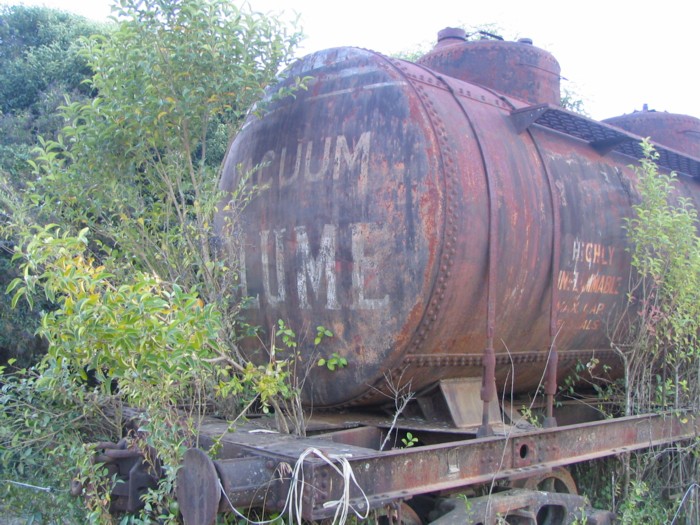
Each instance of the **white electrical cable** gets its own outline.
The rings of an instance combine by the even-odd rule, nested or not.
[[[4,482],[10,484],[21,487],[44,492],[49,493],[54,493],[59,491],[51,487],[43,487],[11,480],[0,480],[0,482]]]
[[[369,515],[370,506],[367,496],[357,481],[348,458],[350,454],[325,454],[316,448],[312,447],[304,450],[297,460],[291,474],[290,489],[287,495],[283,509],[280,511],[280,515],[288,514],[290,523],[296,521],[297,525],[302,525],[303,489],[305,485],[303,465],[306,458],[312,455],[317,457],[330,466],[343,479],[343,488],[341,498],[324,503],[324,508],[336,508],[333,520],[333,525],[343,525],[347,520],[350,510],[360,519],[366,519]],[[253,525],[268,525],[277,520],[255,521],[250,520],[235,508],[226,494],[221,482],[219,481],[220,488],[231,510],[238,516]],[[362,512],[350,504],[350,496],[351,484],[358,488],[364,501],[365,510]],[[335,463],[339,463],[340,467]]]
[[[692,483],[688,488],[685,493],[681,501],[673,518],[670,525],[674,525],[684,505],[686,500],[693,491],[697,489],[700,489],[700,485],[696,483]]]

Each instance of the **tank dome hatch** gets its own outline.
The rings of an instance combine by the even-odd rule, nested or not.
[[[556,59],[548,52],[533,45],[531,39],[522,38],[515,42],[503,40],[484,33],[485,37],[479,40],[469,40],[465,29],[448,27],[439,32],[437,43],[434,48],[418,60],[417,63],[440,73],[491,89],[534,105],[545,103],[557,106],[561,104],[560,85],[560,66]]]

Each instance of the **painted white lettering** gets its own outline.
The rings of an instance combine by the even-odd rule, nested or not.
[[[294,285],[288,277],[296,278],[296,290],[300,308],[309,309],[316,306],[330,310],[341,309],[338,287],[342,281],[338,277],[339,268],[347,268],[349,272],[349,289],[343,291],[342,297],[347,298],[348,304],[342,306],[355,310],[381,310],[389,307],[390,300],[382,285],[380,267],[381,250],[390,236],[386,230],[374,223],[355,223],[350,225],[349,235],[339,236],[338,226],[326,223],[317,242],[310,243],[307,226],[294,227],[294,237],[290,238],[286,228],[259,231],[260,252],[257,258],[255,271],[250,275],[256,275],[255,289],[263,289],[257,296],[248,299],[246,308],[261,308],[261,298],[267,306],[276,307],[288,301],[288,287]],[[249,280],[245,249],[246,245],[244,237],[239,254],[241,295],[248,297]],[[340,238],[349,240],[350,265],[344,267],[337,262]],[[570,290],[575,288],[575,279],[570,272],[561,271],[558,280],[559,290]],[[297,246],[295,252],[284,251],[291,245]],[[596,285],[596,289],[605,287]]]
[[[348,171],[355,169],[355,164],[359,158],[360,169],[358,183],[359,193],[364,196],[367,191],[368,176],[369,168],[369,157],[371,132],[367,131],[362,134],[356,144],[353,152],[351,153],[345,136],[341,135],[336,138],[335,159],[333,174],[335,180],[339,179],[341,171],[341,161],[345,161]]]
[[[573,241],[573,249],[572,260],[574,261],[578,261],[580,257],[581,253],[581,246],[582,242],[577,239]]]
[[[344,135],[333,137],[326,137],[315,142],[299,142],[296,146],[296,153],[293,160],[287,146],[277,150],[269,150],[265,152],[256,168],[253,182],[257,184],[278,177],[280,186],[286,187],[299,182],[301,173],[306,181],[316,182],[331,175],[335,181],[344,176],[356,176],[359,192],[363,196],[368,191],[369,161],[371,132],[367,131],[362,133],[356,142],[350,144]],[[241,175],[252,168],[252,162],[248,158],[247,167],[239,166],[238,170]],[[322,146],[322,153],[318,152]],[[333,164],[331,173],[331,161]]]
[[[268,249],[268,244],[269,230],[264,230],[260,232],[261,242],[261,253],[263,276],[263,286],[266,301],[273,306],[282,303],[286,298],[284,275],[284,253],[283,249],[282,234],[287,230],[283,229],[281,230],[274,230],[275,242],[275,259],[277,290],[277,295],[271,293]]]
[[[322,275],[326,277],[326,308],[330,310],[336,310],[340,308],[337,298],[335,267],[335,259],[337,239],[337,227],[326,223],[324,226],[318,255],[315,259],[312,255],[306,228],[302,226],[295,227],[297,250],[299,265],[297,275],[297,285],[300,307],[306,309],[310,308],[307,290],[307,276],[312,288],[317,300],[320,292]]]
[[[241,294],[243,298],[249,298],[248,291],[247,277],[245,247],[245,236],[243,234],[239,248],[239,274],[241,289]],[[248,299],[247,306],[249,308],[260,308],[260,304],[259,295]]]
[[[353,298],[353,309],[363,309],[378,310],[386,308],[389,304],[389,296],[386,295],[382,298],[369,298],[365,297],[366,289],[366,281],[369,274],[377,275],[377,264],[376,257],[370,256],[365,252],[365,243],[374,225],[366,223],[356,223],[351,225],[352,247],[351,245],[353,263],[352,276]]]
[[[307,145],[305,160],[305,179],[311,181],[317,181],[322,179],[327,172],[330,164],[330,154],[332,138],[327,136],[325,140],[323,156],[321,160],[321,166],[316,173],[312,172],[311,168],[313,152],[313,142],[309,142]]]
[[[611,266],[613,263],[613,258],[615,251],[615,246],[589,242],[584,242],[577,239],[573,241],[572,261],[576,262],[586,262],[590,270],[595,266]]]
[[[297,146],[297,150],[294,165],[294,169],[291,176],[287,177],[284,176],[285,171],[286,157],[287,150],[285,146],[282,150],[280,158],[279,177],[281,186],[285,187],[293,183],[297,180],[300,170],[303,144],[299,143]]]

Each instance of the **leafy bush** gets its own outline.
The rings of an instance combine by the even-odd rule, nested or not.
[[[37,370],[20,369],[13,372],[7,371],[1,376],[0,401],[0,500],[7,516],[23,516],[30,523],[86,523],[86,511],[84,502],[71,496],[69,490],[77,470],[72,467],[81,464],[86,470],[90,468],[91,450],[82,443],[85,435],[100,439],[110,439],[117,430],[101,416],[95,393],[72,388],[56,377],[51,381],[45,380]]]
[[[163,282],[151,275],[136,272],[132,281],[116,284],[106,265],[98,265],[88,255],[87,229],[75,237],[61,233],[54,225],[37,231],[18,255],[22,260],[22,276],[11,283],[14,302],[40,291],[55,305],[55,309],[43,315],[40,332],[49,342],[48,353],[31,374],[17,374],[6,378],[3,401],[6,408],[0,430],[3,435],[4,467],[21,475],[31,470],[41,472],[49,466],[37,468],[35,464],[59,460],[64,474],[51,482],[68,485],[65,467],[78,452],[87,453],[82,444],[85,439],[104,440],[93,428],[96,415],[111,429],[109,438],[121,438],[121,406],[126,405],[139,411],[140,425],[146,445],[156,449],[171,478],[184,450],[193,444],[195,423],[220,380],[225,379],[231,393],[233,377],[222,377],[226,370],[217,367],[217,360],[225,351],[220,339],[220,316],[213,305],[204,305],[196,292]],[[86,478],[84,486],[95,487],[103,483],[89,461],[84,461],[76,476]],[[101,494],[88,500],[100,516],[108,506],[97,504],[107,496]],[[109,415],[102,413],[109,406]]]
[[[0,174],[12,182],[12,192],[23,192],[31,178],[30,163],[38,136],[54,139],[65,123],[57,110],[68,95],[75,100],[85,100],[93,94],[85,82],[93,75],[85,59],[80,54],[80,39],[94,34],[107,34],[109,25],[91,22],[75,15],[45,8],[16,5],[0,7]],[[5,363],[10,359],[17,359],[22,366],[29,366],[45,349],[43,342],[34,336],[40,317],[26,308],[12,312],[8,299],[0,296],[0,363]],[[16,275],[10,263],[12,238],[3,239],[0,254],[0,289],[4,289]]]
[[[238,397],[233,405],[244,409],[258,397],[264,403],[295,396],[286,359],[272,359],[267,367],[247,364],[236,355],[237,303],[232,300],[236,287],[236,269],[225,266],[214,254],[212,219],[218,207],[241,208],[247,197],[239,193],[225,199],[216,189],[220,163],[226,144],[250,106],[272,82],[281,65],[290,59],[299,35],[273,19],[239,8],[225,0],[119,0],[116,6],[119,22],[111,33],[82,42],[83,56],[94,74],[89,87],[97,96],[92,100],[69,101],[59,115],[66,122],[59,135],[39,139],[39,153],[33,160],[34,180],[6,180],[2,197],[5,213],[4,231],[13,241],[20,273],[9,287],[15,305],[44,303],[39,332],[48,343],[47,354],[33,370],[6,371],[0,378],[3,384],[0,462],[4,478],[14,482],[36,477],[37,484],[58,489],[35,500],[11,482],[3,503],[32,514],[60,495],[60,506],[69,522],[109,522],[109,481],[101,464],[93,464],[90,442],[123,438],[124,406],[137,410],[137,432],[126,436],[135,447],[156,449],[165,474],[158,488],[147,495],[141,517],[124,517],[125,522],[176,522],[175,508],[171,505],[174,477],[183,450],[194,445],[196,420],[223,396]],[[87,500],[69,500],[65,489],[75,475]]]
[[[658,156],[650,142],[643,141],[644,156],[635,170],[638,201],[625,225],[629,241],[633,273],[630,278],[629,308],[621,317],[610,341],[624,364],[623,384],[613,393],[611,383],[605,386],[606,399],[621,399],[619,412],[626,415],[670,411],[681,417],[696,413],[700,405],[698,330],[700,326],[700,245],[697,211],[690,200],[679,193],[677,175],[660,172],[655,162]],[[667,523],[686,489],[697,481],[699,443],[697,439],[689,443],[680,443],[658,450],[634,454],[625,454],[590,467],[595,473],[585,485],[616,510],[622,523]],[[692,517],[683,523],[693,523]]]

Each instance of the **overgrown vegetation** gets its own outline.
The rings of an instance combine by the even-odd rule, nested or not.
[[[685,413],[695,414],[700,406],[700,349],[698,345],[700,322],[700,241],[697,232],[699,214],[690,199],[679,195],[676,187],[679,183],[675,174],[660,173],[655,163],[658,155],[646,140],[642,144],[645,155],[636,171],[641,202],[633,207],[634,215],[627,223],[627,232],[631,243],[632,265],[636,273],[630,289],[632,328],[624,339],[614,339],[616,349],[625,364],[623,392],[625,414],[670,410],[683,417]],[[623,462],[624,501],[620,508],[624,523],[642,519],[648,522],[668,523],[686,490],[698,481],[698,440],[627,458]],[[697,492],[686,509],[687,523],[695,522],[698,501]],[[659,505],[648,504],[651,494],[668,496],[664,499],[655,498]],[[629,505],[632,500],[647,502],[643,505]]]
[[[137,417],[128,443],[146,452],[157,449],[164,476],[158,488],[150,493],[140,517],[124,517],[124,523],[177,522],[171,496],[175,470],[186,447],[194,445],[194,424],[206,409],[239,412],[258,398],[263,406],[298,395],[289,381],[288,363],[280,358],[259,366],[244,362],[236,352],[236,334],[249,328],[238,323],[235,270],[214,256],[213,213],[226,206],[234,219],[248,197],[241,191],[226,199],[216,190],[221,162],[227,144],[249,109],[291,57],[301,34],[275,20],[222,0],[119,0],[114,7],[119,18],[111,32],[71,42],[93,75],[84,89],[95,98],[77,98],[67,89],[64,105],[57,114],[63,124],[58,132],[37,137],[38,150],[20,181],[5,171],[2,199],[6,218],[3,227],[8,246],[13,246],[20,274],[9,287],[15,304],[42,307],[40,334],[48,343],[48,352],[35,367],[15,369],[13,361],[3,370],[0,400],[0,485],[2,504],[45,522],[109,523],[109,477],[100,463],[94,464],[92,442],[119,440],[127,418],[123,410],[127,404]],[[67,487],[75,475],[85,499],[69,498]]]
[[[698,347],[698,332],[700,317],[700,243],[697,233],[697,212],[690,198],[679,196],[676,191],[676,175],[659,172],[654,161],[659,156],[648,143],[644,142],[645,155],[637,172],[641,202],[633,208],[634,216],[628,221],[627,230],[632,247],[632,265],[637,273],[630,289],[630,301],[636,315],[633,319],[633,327],[627,339],[616,342],[615,348],[624,360],[626,373],[624,389],[626,393],[625,414],[631,414],[660,409],[697,409],[700,404],[697,387],[700,351]]]
[[[0,11],[0,171],[20,192],[31,178],[28,162],[33,156],[32,151],[39,136],[54,140],[65,124],[57,109],[68,95],[75,101],[88,101],[94,94],[86,81],[93,75],[85,57],[81,53],[80,39],[95,34],[106,35],[110,25],[90,22],[82,17],[45,8],[18,6],[1,6]],[[45,350],[45,344],[33,335],[39,323],[39,315],[23,305],[13,310],[6,298],[0,297],[0,365],[12,357],[24,367]],[[4,289],[16,275],[16,269],[10,261],[12,254],[12,243],[6,240],[0,246],[0,288]]]
[[[630,278],[629,306],[611,336],[613,347],[623,361],[624,375],[619,383],[597,388],[610,413],[629,415],[669,411],[682,418],[690,417],[700,409],[700,349],[697,344],[700,318],[700,242],[697,211],[689,198],[682,196],[677,187],[680,183],[675,174],[660,173],[655,161],[659,156],[648,141],[641,144],[645,153],[636,171],[639,200],[626,226],[629,241],[633,272]],[[683,523],[696,523],[698,512],[699,441],[689,443],[679,443],[660,449],[577,466],[579,482],[596,495],[595,507],[615,509],[622,523]],[[621,401],[617,406],[609,404],[613,400]]]

